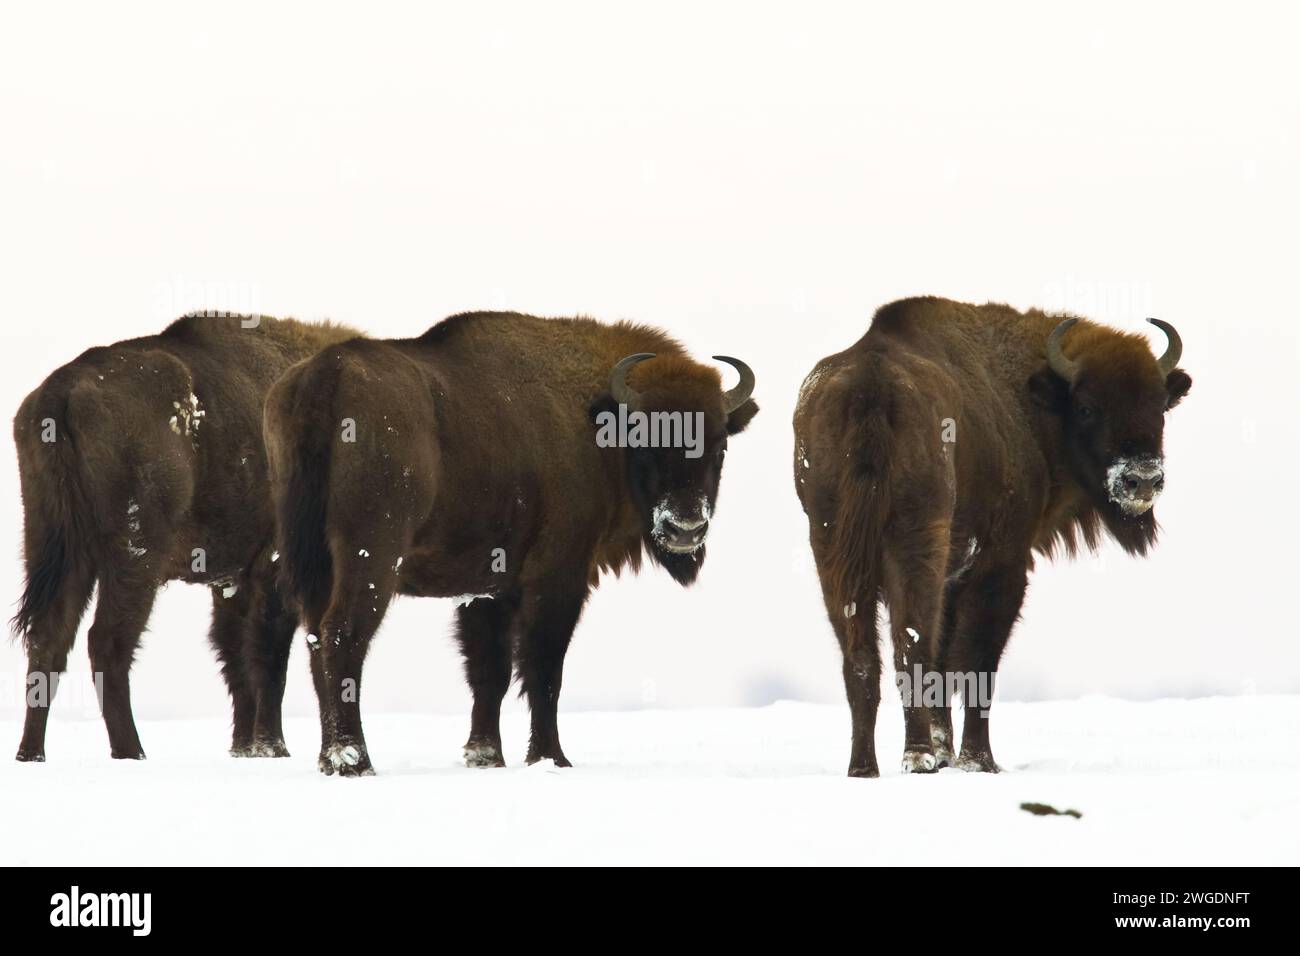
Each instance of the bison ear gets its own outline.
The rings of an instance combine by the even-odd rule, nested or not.
[[[743,431],[759,410],[755,400],[749,399],[728,415],[727,424],[727,435],[735,435]]]
[[[1192,384],[1190,376],[1180,368],[1175,368],[1166,378],[1167,401],[1166,410],[1171,409],[1177,405],[1188,392]]]
[[[1063,414],[1068,410],[1069,392],[1069,385],[1049,368],[1046,364],[1030,377],[1027,383],[1030,395],[1034,402],[1048,411]]]

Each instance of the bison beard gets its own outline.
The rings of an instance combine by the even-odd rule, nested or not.
[[[286,320],[191,316],[177,320],[160,334],[91,349],[53,373],[25,399],[14,421],[24,508],[26,586],[14,623],[28,651],[28,687],[52,687],[62,671],[93,588],[98,587],[97,607],[87,641],[113,757],[135,759],[144,757],[130,705],[129,670],[159,586],[176,579],[213,585],[212,638],[233,703],[232,755],[285,756],[280,714],[286,664],[297,618],[283,605],[274,584],[272,520],[260,431],[263,398],[272,383],[292,364],[332,342],[357,335],[351,328]],[[18,760],[43,761],[50,700],[30,695]]]
[[[903,678],[905,729],[904,771],[929,771],[954,763],[963,770],[997,771],[989,738],[988,701],[963,692],[965,716],[960,754],[954,757],[950,690],[938,701],[908,697],[907,675],[919,673],[942,676],[942,685],[991,688],[1004,647],[1020,611],[1034,554],[1096,547],[1103,529],[1132,554],[1145,554],[1158,532],[1153,507],[1164,482],[1162,439],[1164,416],[1188,392],[1192,379],[1178,367],[1182,341],[1172,326],[1153,320],[1168,336],[1168,350],[1157,360],[1143,339],[1080,320],[995,305],[974,306],[931,297],[897,301],[878,310],[869,331],[853,347],[820,361],[805,381],[794,415],[796,489],[806,514],[826,610],[843,652],[843,675],[853,723],[849,775],[878,775],[873,729],[880,696],[881,663],[876,633],[879,602],[889,606],[895,671]]]
[[[331,347],[291,370],[273,389],[266,403],[265,431],[285,590],[302,614],[321,717],[321,771],[356,776],[372,772],[360,716],[361,672],[367,648],[393,596],[458,597],[457,632],[474,701],[464,758],[469,766],[504,766],[498,714],[514,670],[531,707],[531,732],[527,760],[569,764],[560,744],[556,717],[565,653],[590,590],[603,572],[638,567],[645,552],[684,585],[693,582],[702,564],[707,521],[715,507],[726,441],[754,416],[753,375],[744,363],[719,356],[740,371],[740,384],[724,393],[718,370],[695,362],[663,332],[630,323],[606,325],[587,319],[543,319],[511,313],[475,313],[448,318],[415,340],[356,340]],[[682,448],[600,447],[596,420],[621,405],[633,411],[703,416],[702,446],[689,457]]]

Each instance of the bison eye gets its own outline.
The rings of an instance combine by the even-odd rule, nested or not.
[[[1091,406],[1085,405],[1081,405],[1077,407],[1076,413],[1077,417],[1080,421],[1087,421],[1091,420],[1094,414],[1094,410]]]

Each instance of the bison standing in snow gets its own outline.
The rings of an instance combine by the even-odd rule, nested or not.
[[[265,318],[191,316],[177,320],[160,334],[91,349],[53,373],[25,399],[14,421],[24,512],[26,585],[14,623],[28,651],[27,713],[18,761],[43,761],[50,702],[93,589],[99,592],[88,642],[113,758],[144,758],[130,706],[129,671],[159,587],[174,579],[213,587],[212,640],[234,704],[232,753],[239,756],[285,756],[280,714],[286,664],[297,619],[281,602],[274,586],[273,527],[261,433],[263,399],[269,387],[289,366],[355,331],[337,326]]]
[[[1192,380],[1178,365],[1182,344],[1172,325],[1152,319],[1169,339],[1165,354],[1155,358],[1143,338],[1081,320],[995,305],[973,306],[932,297],[898,301],[879,309],[867,333],[852,347],[819,361],[804,383],[794,418],[796,488],[805,512],[828,615],[843,650],[843,674],[852,717],[851,776],[878,774],[873,735],[882,673],[876,631],[878,601],[889,607],[894,661],[905,697],[905,771],[930,771],[952,763],[965,770],[997,771],[987,728],[992,679],[1022,603],[1034,553],[1074,552],[1079,543],[1095,548],[1103,530],[1133,554],[1144,554],[1157,536],[1153,507],[1164,483],[1163,416],[1186,395]],[[956,677],[966,711],[960,754],[954,758],[950,709]]]
[[[329,348],[285,375],[268,396],[265,426],[286,588],[303,612],[321,720],[320,770],[354,776],[371,772],[360,714],[360,680],[365,653],[394,594],[458,598],[457,624],[474,706],[465,757],[470,766],[503,766],[498,713],[515,664],[531,709],[530,763],[544,759],[568,766],[558,735],[557,710],[565,653],[590,590],[602,571],[639,566],[643,551],[682,584],[692,583],[701,567],[727,443],[754,416],[753,375],[743,362],[717,357],[740,370],[740,384],[724,392],[718,370],[692,361],[679,344],[657,330],[634,324],[481,313],[453,316],[412,340],[356,340]],[[647,421],[675,429],[680,442],[644,442]]]

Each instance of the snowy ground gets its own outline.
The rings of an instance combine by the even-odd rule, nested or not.
[[[878,736],[883,778],[853,781],[842,776],[848,748],[848,713],[841,707],[783,703],[760,709],[561,714],[561,732],[575,768],[523,767],[526,717],[506,715],[506,770],[466,770],[457,760],[467,718],[371,714],[366,730],[379,776],[358,780],[325,779],[315,771],[315,721],[293,720],[288,726],[289,761],[234,760],[225,756],[226,728],[220,720],[144,722],[140,731],[150,760],[142,763],[111,762],[99,723],[52,717],[47,764],[0,761],[0,864],[134,864],[557,863],[634,864],[889,863],[962,866],[975,863],[1190,864],[1295,864],[1300,858],[1300,765],[1295,744],[1300,731],[1300,697],[1257,696],[1135,703],[1103,699],[996,706],[994,742],[1006,773],[992,777],[947,770],[928,778],[898,774],[902,722],[894,707],[883,708]],[[1026,801],[1080,810],[1082,818],[1033,816],[1018,809]],[[16,747],[20,728],[4,721],[0,741]]]

